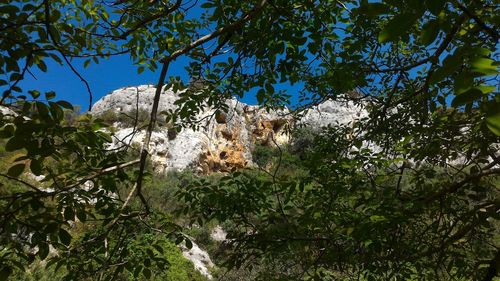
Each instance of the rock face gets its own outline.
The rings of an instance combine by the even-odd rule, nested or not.
[[[254,165],[252,158],[252,152],[255,145],[282,145],[291,141],[285,129],[288,126],[293,126],[295,122],[303,123],[307,126],[320,127],[335,123],[348,124],[367,114],[362,108],[353,104],[330,101],[325,102],[311,109],[298,121],[294,121],[288,110],[278,111],[270,111],[232,99],[226,101],[228,112],[217,114],[214,109],[206,109],[197,116],[197,120],[205,120],[205,125],[198,130],[183,128],[180,132],[176,132],[167,124],[160,125],[154,132],[151,140],[150,153],[157,172],[179,171],[186,169],[192,169],[198,173],[228,172]],[[150,85],[122,88],[114,91],[96,102],[92,109],[92,113],[103,116],[110,113],[116,115],[133,115],[137,112],[149,112],[152,107],[155,87]],[[115,140],[113,146],[118,147],[124,144],[139,146],[145,137],[145,130],[134,130],[130,124],[118,120],[114,125],[117,129],[114,135]],[[160,99],[159,112],[173,110],[177,107],[174,102],[180,97],[170,90],[164,89]]]
[[[209,279],[213,279],[213,278],[209,270],[214,267],[214,264],[210,258],[209,254],[198,246],[196,243],[192,243],[192,246],[189,250],[185,245],[181,244],[180,248],[184,257],[192,262],[196,270],[197,270],[203,275]]]

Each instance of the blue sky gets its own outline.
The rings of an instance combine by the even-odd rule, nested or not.
[[[93,96],[94,104],[98,99],[116,89],[127,86],[133,86],[145,84],[156,84],[158,80],[159,70],[155,73],[147,70],[137,75],[137,66],[133,65],[128,55],[122,55],[99,61],[99,64],[90,64],[88,68],[83,68],[83,60],[74,60],[73,64],[78,71],[89,83]],[[31,69],[34,76],[27,74],[25,78],[19,85],[25,91],[33,89],[37,89],[41,92],[50,91],[55,91],[59,99],[67,100],[76,105],[80,105],[83,111],[87,110],[89,103],[89,96],[85,85],[71,70],[66,64],[62,66],[54,62],[47,61],[48,71],[44,73],[35,68]],[[169,70],[169,75],[174,76],[180,76],[184,81],[188,81],[187,72],[183,69],[187,61],[183,58],[179,58],[176,62],[172,64]]]
[[[147,69],[139,75],[137,72],[137,66],[134,65],[128,54],[111,57],[108,59],[102,59],[98,64],[92,63],[85,69],[83,65],[85,59],[75,59],[71,62],[84,79],[89,83],[93,97],[93,103],[105,95],[119,88],[129,86],[134,86],[146,84],[157,84],[160,71],[152,72]],[[72,71],[68,65],[61,65],[47,58],[46,63],[49,70],[45,73],[34,67],[30,68],[33,76],[27,73],[24,80],[20,82],[18,86],[22,87],[24,94],[29,90],[37,90],[42,93],[48,91],[55,91],[58,99],[66,100],[75,105],[81,106],[82,113],[89,108],[89,95],[85,84]],[[191,79],[184,68],[188,63],[188,59],[182,55],[170,64],[167,80],[169,76],[180,76],[183,81],[187,83]],[[198,18],[204,10],[199,7],[202,3],[197,3],[189,12],[185,18]],[[251,104],[256,104],[257,101],[254,94],[247,94],[241,101]],[[298,88],[287,86],[287,90],[295,90]]]
[[[113,91],[122,87],[143,85],[146,84],[157,84],[160,70],[153,72],[147,69],[139,75],[137,72],[137,66],[133,65],[129,55],[126,54],[101,60],[98,64],[92,63],[85,69],[83,65],[84,59],[76,59],[72,61],[73,66],[77,69],[81,76],[89,83],[93,97],[93,104],[105,95]],[[86,86],[72,70],[66,64],[60,65],[48,59],[46,62],[49,69],[45,73],[34,67],[30,69],[33,76],[27,73],[24,78],[19,84],[25,93],[29,90],[37,90],[43,93],[49,91],[55,91],[57,95],[57,99],[65,100],[81,107],[82,112],[87,111],[89,104],[89,96]],[[184,68],[188,62],[186,58],[181,56],[169,66],[168,76],[180,76],[183,81],[187,83],[190,77]],[[298,93],[302,86],[301,82],[295,85],[283,84],[275,86],[276,90],[286,90],[288,94],[292,95],[291,101],[293,105],[298,101]],[[245,95],[242,101],[248,104],[258,104],[255,97],[256,89]]]
[[[110,57],[109,59],[102,59],[98,64],[92,63],[85,69],[83,65],[85,59],[73,59],[72,64],[89,84],[93,95],[93,104],[105,95],[119,88],[129,86],[134,86],[146,84],[157,84],[160,70],[152,72],[147,69],[139,75],[137,72],[137,66],[133,65],[132,61],[127,53],[123,55]],[[25,79],[20,82],[18,86],[22,88],[24,93],[30,90],[37,90],[41,92],[55,91],[58,99],[66,100],[75,105],[79,105],[82,111],[86,111],[89,106],[89,95],[85,85],[67,64],[61,65],[47,58],[46,62],[48,69],[45,73],[35,67],[29,68],[33,75],[26,73]],[[167,76],[180,76],[183,81],[187,83],[191,79],[184,68],[188,63],[188,59],[184,56],[180,56],[169,66],[169,71]],[[276,90],[286,90],[288,94],[292,95],[291,103],[296,105],[298,98],[298,93],[301,89],[303,84],[298,83],[293,86],[287,84],[275,85]],[[204,10],[199,7],[202,3],[197,3],[189,12],[186,16],[188,18],[198,18]],[[258,89],[253,89],[251,92],[245,95],[242,101],[249,104],[258,104],[255,95]],[[228,57],[223,56],[223,59]]]

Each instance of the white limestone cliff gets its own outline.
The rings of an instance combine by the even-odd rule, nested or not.
[[[150,151],[152,161],[157,172],[179,171],[186,169],[191,169],[199,173],[228,172],[254,165],[252,159],[252,151],[255,144],[271,145],[288,143],[290,139],[285,129],[287,125],[292,126],[297,123],[317,128],[331,124],[349,124],[367,115],[366,110],[350,102],[327,101],[307,111],[300,120],[294,120],[287,109],[280,111],[267,111],[257,106],[245,104],[234,99],[226,100],[228,111],[222,114],[215,114],[215,109],[206,109],[197,115],[197,119],[203,119],[205,123],[197,130],[184,128],[179,132],[175,132],[171,127],[164,125],[157,128],[152,135]],[[138,110],[147,112],[151,109],[156,88],[150,85],[121,88],[101,98],[92,108],[92,114],[101,115],[111,111],[117,114],[129,114]],[[124,144],[139,146],[146,135],[143,129],[134,131],[132,127],[116,122],[113,147],[118,147]],[[176,108],[175,101],[180,97],[169,89],[164,89],[160,99],[159,112],[167,112]]]

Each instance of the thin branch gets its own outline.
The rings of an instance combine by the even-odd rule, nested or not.
[[[10,175],[0,173],[0,176],[8,179],[13,180],[22,184],[32,189],[37,192],[45,194],[49,192],[44,191],[33,185],[25,181],[15,177],[9,176]]]
[[[180,56],[201,45],[216,38],[222,34],[228,33],[236,30],[249,20],[259,13],[267,3],[267,0],[262,0],[259,4],[254,7],[251,11],[237,21],[224,27],[218,29],[210,34],[208,34],[191,43],[187,46],[181,49],[176,50],[169,56],[164,59],[164,61],[171,61]]]
[[[153,101],[153,105],[151,110],[150,119],[147,129],[146,137],[143,143],[141,151],[140,160],[140,164],[138,176],[135,185],[128,197],[130,197],[133,192],[137,191],[137,194],[147,210],[148,210],[148,206],[147,202],[142,194],[142,186],[143,180],[146,164],[147,157],[149,153],[149,146],[154,127],[156,123],[157,117],[157,113],[161,94],[170,63],[170,61],[164,61],[162,67],[159,79],[157,84],[155,94]]]
[[[485,24],[481,19],[466,7],[457,1],[456,2],[457,6],[458,4],[459,9],[463,11],[467,16],[475,21],[481,28],[482,29],[495,41],[495,43],[499,41],[500,37],[500,34],[494,29]]]
[[[103,169],[91,175],[77,180],[77,183],[73,184],[62,189],[63,191],[69,190],[78,186],[86,182],[94,179],[105,174],[113,172],[136,164],[140,162],[140,161],[141,160],[137,159],[124,163],[120,164],[110,167]],[[57,192],[52,192],[55,193]]]
[[[139,173],[136,181],[126,200],[122,209],[127,205],[133,193],[136,192],[141,201],[144,205],[147,211],[149,211],[147,202],[142,194],[142,187],[147,157],[149,153],[149,146],[152,134],[157,118],[157,114],[161,92],[162,92],[166,76],[171,61],[197,47],[219,36],[233,31],[241,27],[246,22],[259,13],[267,2],[267,0],[262,0],[260,4],[255,7],[247,14],[237,21],[213,32],[191,43],[187,46],[174,52],[169,56],[162,60],[163,65],[157,85],[150,116],[150,121],[148,125],[146,136],[141,151]]]
[[[92,105],[93,99],[93,95],[89,84],[87,80],[83,78],[81,74],[77,71],[66,56],[64,52],[62,50],[53,33],[51,29],[50,20],[50,5],[49,0],[44,0],[45,12],[45,24],[47,31],[48,36],[57,48],[57,49],[74,74],[85,84],[87,91],[89,95],[89,105],[88,109],[90,112]]]
[[[371,69],[372,72],[378,73],[397,72],[408,71],[414,68],[427,63],[437,61],[441,55],[446,49],[451,42],[456,33],[458,32],[460,27],[464,22],[466,18],[463,13],[450,31],[443,40],[434,53],[430,56],[426,58],[413,63],[409,65],[394,68],[386,69],[375,70]]]
[[[28,71],[30,62],[31,62],[32,58],[33,50],[32,52],[31,50],[26,59],[26,62],[24,67],[21,73],[19,78],[11,85],[7,91],[5,91],[0,100],[0,106],[10,94],[12,91],[14,87],[16,87],[19,82],[23,79],[24,79],[25,73]]]
[[[138,22],[135,26],[120,35],[121,38],[124,39],[129,35],[139,29],[151,22],[160,18],[168,15],[173,12],[179,8],[182,2],[182,0],[177,0],[175,4],[171,7],[163,12],[147,17]]]
[[[424,199],[424,202],[431,202],[448,194],[449,194],[453,193],[457,191],[466,184],[474,180],[480,179],[481,178],[485,176],[500,174],[500,168],[495,169],[487,170],[477,174],[472,174],[466,177],[462,180],[452,185],[429,197]]]

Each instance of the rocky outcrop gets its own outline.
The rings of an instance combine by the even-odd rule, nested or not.
[[[180,245],[180,248],[184,257],[189,260],[193,263],[195,269],[199,271],[204,276],[211,280],[213,278],[209,270],[215,266],[211,259],[208,253],[199,247],[196,243],[192,242],[192,247],[188,248],[183,244]]]
[[[150,149],[151,157],[157,172],[163,172],[183,170],[189,168],[200,173],[227,172],[253,166],[252,152],[254,145],[266,145],[270,146],[287,144],[290,140],[286,129],[298,122],[307,126],[320,127],[335,123],[344,124],[353,123],[356,119],[366,116],[367,112],[355,104],[328,101],[311,109],[298,121],[294,120],[287,109],[279,111],[268,111],[257,106],[245,104],[234,99],[226,100],[228,111],[222,113],[210,108],[203,111],[195,117],[199,120],[204,120],[203,126],[196,130],[189,128],[184,128],[178,132],[174,130],[171,124],[160,124],[152,136]],[[92,108],[92,112],[97,115],[105,116],[111,114],[129,116],[136,112],[148,112],[151,108],[156,87],[149,85],[135,87],[128,87],[116,90],[100,99]],[[120,121],[120,118],[116,118],[113,148],[123,145],[139,146],[145,136],[145,132],[140,129],[134,130],[129,123]],[[175,101],[180,97],[168,89],[163,89],[159,105],[159,112],[167,112],[176,109]]]

